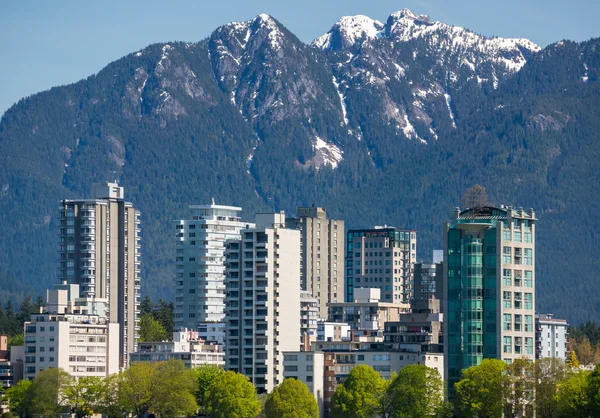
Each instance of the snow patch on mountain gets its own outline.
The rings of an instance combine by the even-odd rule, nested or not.
[[[454,128],[456,128],[455,120],[453,112],[451,106],[451,96],[447,93],[445,93],[444,96],[446,104],[449,114],[450,119],[451,119],[453,129]]]
[[[587,64],[584,63],[583,65],[585,70],[584,76],[582,77],[582,81],[584,82],[588,82],[589,78],[588,73],[588,68]]]
[[[427,142],[418,137],[418,135],[410,121],[407,114],[403,115],[404,126],[401,128],[405,136],[410,139],[418,139],[423,142]],[[399,109],[396,110],[399,112]]]
[[[334,169],[338,167],[339,163],[343,160],[343,152],[339,147],[332,143],[327,142],[318,136],[315,136],[313,143],[313,149],[315,152],[315,156],[314,160],[315,166],[318,170],[322,165],[329,165]]]
[[[396,78],[399,79],[404,77],[405,75],[405,70],[403,67],[396,63],[394,63],[394,65],[396,69]]]
[[[347,114],[344,95],[340,92],[339,84],[336,79],[333,75],[332,80],[333,83],[340,100],[341,107],[343,118],[344,124],[347,125],[349,121],[347,117]]]

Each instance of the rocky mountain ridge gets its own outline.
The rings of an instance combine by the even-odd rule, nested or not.
[[[593,294],[589,281],[578,281],[563,300],[552,300],[565,274],[576,278],[579,266],[594,264],[596,202],[591,198],[600,188],[594,164],[597,153],[599,41],[577,44],[566,41],[541,49],[528,41],[488,38],[404,10],[391,15],[384,24],[363,16],[342,18],[329,32],[306,46],[279,22],[267,15],[217,28],[206,40],[191,43],[173,42],[151,45],[109,64],[97,74],[72,85],[58,87],[20,101],[3,115],[0,125],[0,272],[8,276],[7,294],[24,291],[19,284],[27,284],[39,292],[52,284],[55,276],[56,206],[58,199],[87,197],[90,183],[116,179],[125,186],[126,197],[142,210],[144,293],[167,295],[172,287],[173,244],[170,240],[172,219],[187,217],[187,205],[211,201],[242,206],[249,219],[255,211],[284,209],[293,213],[298,205],[324,205],[332,217],[345,219],[348,227],[364,227],[382,222],[419,230],[419,259],[428,259],[431,249],[441,247],[441,228],[465,190],[474,183],[484,184],[496,202],[534,208],[539,215],[538,276],[546,283],[539,290],[539,307],[561,314],[579,294]],[[566,237],[560,249],[552,245],[554,235]]]

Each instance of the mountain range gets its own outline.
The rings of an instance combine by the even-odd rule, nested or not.
[[[251,20],[223,25],[202,41],[155,44],[121,58],[86,79],[27,97],[9,109],[0,122],[0,283],[4,300],[42,291],[56,281],[57,219],[59,198],[88,198],[91,183],[117,179],[125,188],[125,197],[142,211],[143,293],[172,299],[174,246],[172,220],[189,216],[188,205],[211,202],[242,206],[249,220],[255,211],[282,210],[293,213],[298,205],[324,205],[330,217],[344,219],[349,228],[386,224],[418,230],[419,259],[428,260],[433,249],[442,247],[442,230],[466,189],[476,182],[485,186],[494,203],[535,209],[538,217],[536,256],[537,311],[549,311],[577,323],[600,314],[598,204],[600,189],[598,133],[600,129],[600,39],[579,43],[563,41],[541,48],[528,40],[487,37],[404,10],[391,14],[385,23],[363,16],[343,17],[325,34],[306,45],[273,17],[262,14]]]

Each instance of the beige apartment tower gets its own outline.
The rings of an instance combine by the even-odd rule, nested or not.
[[[80,298],[95,298],[108,299],[109,303],[107,316],[110,323],[118,323],[120,327],[119,356],[119,367],[127,367],[128,353],[136,350],[139,327],[140,266],[140,212],[135,209],[132,203],[124,201],[124,189],[115,183],[105,183],[92,186],[92,199],[62,200],[59,210],[60,217],[59,244],[59,279],[63,284],[79,284]]]
[[[259,393],[270,392],[283,381],[283,351],[298,351],[300,347],[301,306],[300,291],[300,231],[285,228],[285,216],[283,212],[272,214],[256,214],[256,229],[241,230],[241,239],[228,240],[226,247],[226,301],[225,316],[226,342],[226,368],[246,375],[256,387]]]
[[[345,297],[344,290],[344,250],[345,246],[344,239],[344,221],[327,219],[325,207],[298,207],[297,212],[297,217],[285,219],[288,228],[301,230],[301,282],[302,290],[310,292],[319,302],[319,317],[323,319],[328,318],[328,311],[327,304],[332,303],[343,302]]]

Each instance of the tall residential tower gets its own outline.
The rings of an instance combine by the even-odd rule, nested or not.
[[[443,287],[444,337],[444,352],[448,356],[445,365],[445,379],[449,384],[450,393],[452,397],[454,384],[459,380],[463,369],[479,364],[485,358],[498,358],[509,363],[515,359],[523,357],[535,360],[535,327],[534,323],[535,307],[535,215],[533,210],[527,211],[510,207],[483,207],[461,211],[456,209],[453,223],[446,225],[444,235],[444,274]]]
[[[256,387],[259,392],[270,392],[283,381],[283,351],[298,351],[300,347],[301,308],[300,275],[300,231],[285,228],[285,216],[282,212],[271,214],[257,214],[256,219],[257,228],[242,231],[240,238],[227,241],[226,255],[227,260],[226,281],[227,300],[226,311],[226,368],[246,375]]]
[[[199,332],[199,337],[205,340],[215,340],[223,343],[224,331],[224,303],[225,293],[224,275],[225,269],[224,260],[225,240],[240,238],[240,230],[255,226],[241,221],[240,213],[242,209],[238,207],[217,205],[213,203],[209,205],[191,205],[192,219],[175,221],[176,252],[175,257],[176,266],[175,277],[176,300],[175,305],[175,324],[177,328],[185,328]]]
[[[286,227],[301,230],[301,281],[302,289],[311,293],[319,302],[319,318],[328,318],[328,311],[327,304],[344,301],[344,233],[344,221],[327,219],[325,208],[317,207],[298,207],[296,218],[286,218]]]
[[[124,200],[124,189],[115,183],[105,183],[92,186],[92,199],[62,200],[59,210],[60,218],[59,249],[59,270],[58,275],[61,283],[79,285],[79,297],[109,299],[108,320],[112,323],[118,323],[120,327],[119,362],[120,367],[126,367],[128,359],[128,353],[136,350],[139,327],[140,267],[140,214],[131,203]]]

